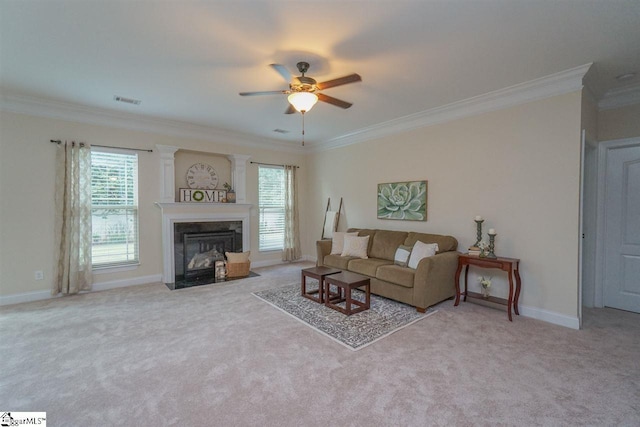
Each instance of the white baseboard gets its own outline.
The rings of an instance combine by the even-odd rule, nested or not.
[[[521,315],[527,317],[566,327],[573,329],[579,329],[579,321],[578,317],[569,316],[538,308],[519,305],[519,311]]]
[[[152,283],[162,282],[162,275],[160,274],[155,275],[143,276],[129,279],[125,279],[109,281],[103,282],[93,283],[92,287],[92,291],[102,291],[117,288],[130,286],[147,284]]]
[[[276,260],[254,261],[252,259],[251,264],[251,268],[256,268],[265,267],[284,264],[289,263],[278,259]],[[307,261],[316,262],[316,258],[308,255],[303,255],[299,261]]]
[[[52,296],[51,291],[47,290],[37,291],[10,295],[4,296],[0,296],[0,306],[10,305],[28,302],[30,302],[48,299],[58,298],[60,296]]]
[[[100,291],[129,286],[160,282],[162,281],[162,275],[159,274],[155,275],[143,276],[134,278],[94,283],[90,292]],[[10,305],[29,302],[58,298],[63,295],[58,295],[52,296],[50,290],[43,290],[41,291],[37,291],[11,295],[4,296],[0,296],[0,306]]]

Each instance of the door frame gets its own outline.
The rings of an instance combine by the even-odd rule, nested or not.
[[[584,239],[584,212],[585,208],[584,204],[585,170],[586,146],[586,130],[582,128],[581,135],[580,164],[580,181],[579,198],[580,202],[579,209],[579,236],[578,259],[578,318],[579,324],[578,328],[582,330],[582,318],[583,296],[583,283],[584,277],[583,273]]]
[[[610,150],[636,146],[640,146],[640,137],[629,138],[600,142],[598,150],[598,171],[597,194],[597,227],[595,277],[595,284],[594,307],[600,308],[604,308],[604,264],[605,260],[604,255],[605,218],[606,182],[606,174],[607,156]]]

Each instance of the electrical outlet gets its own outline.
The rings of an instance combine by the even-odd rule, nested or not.
[[[43,280],[44,278],[44,276],[43,271],[39,271],[39,270],[34,272],[34,276],[35,280]]]

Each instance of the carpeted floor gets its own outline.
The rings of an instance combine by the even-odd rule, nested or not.
[[[454,308],[451,300],[436,306],[439,312],[357,352],[350,351],[254,297],[250,293],[298,282],[307,263],[255,270],[262,276],[236,282],[171,291],[159,283],[0,308],[0,411],[46,411],[50,426],[106,426],[128,424],[140,426],[186,425],[191,426],[426,426],[525,425],[566,426],[639,425],[640,413],[640,315],[608,309],[585,310],[584,329],[577,331],[522,317],[508,323],[504,312],[470,303]]]

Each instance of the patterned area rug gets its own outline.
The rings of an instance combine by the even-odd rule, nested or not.
[[[418,313],[414,307],[375,295],[371,295],[371,302],[370,309],[350,316],[345,315],[339,312],[301,296],[299,283],[275,289],[267,290],[253,293],[253,295],[290,315],[323,334],[352,350],[359,350],[438,311],[430,308],[425,314]],[[353,298],[364,302],[364,292],[356,290],[353,294]],[[307,290],[313,290],[314,283],[308,281]]]

